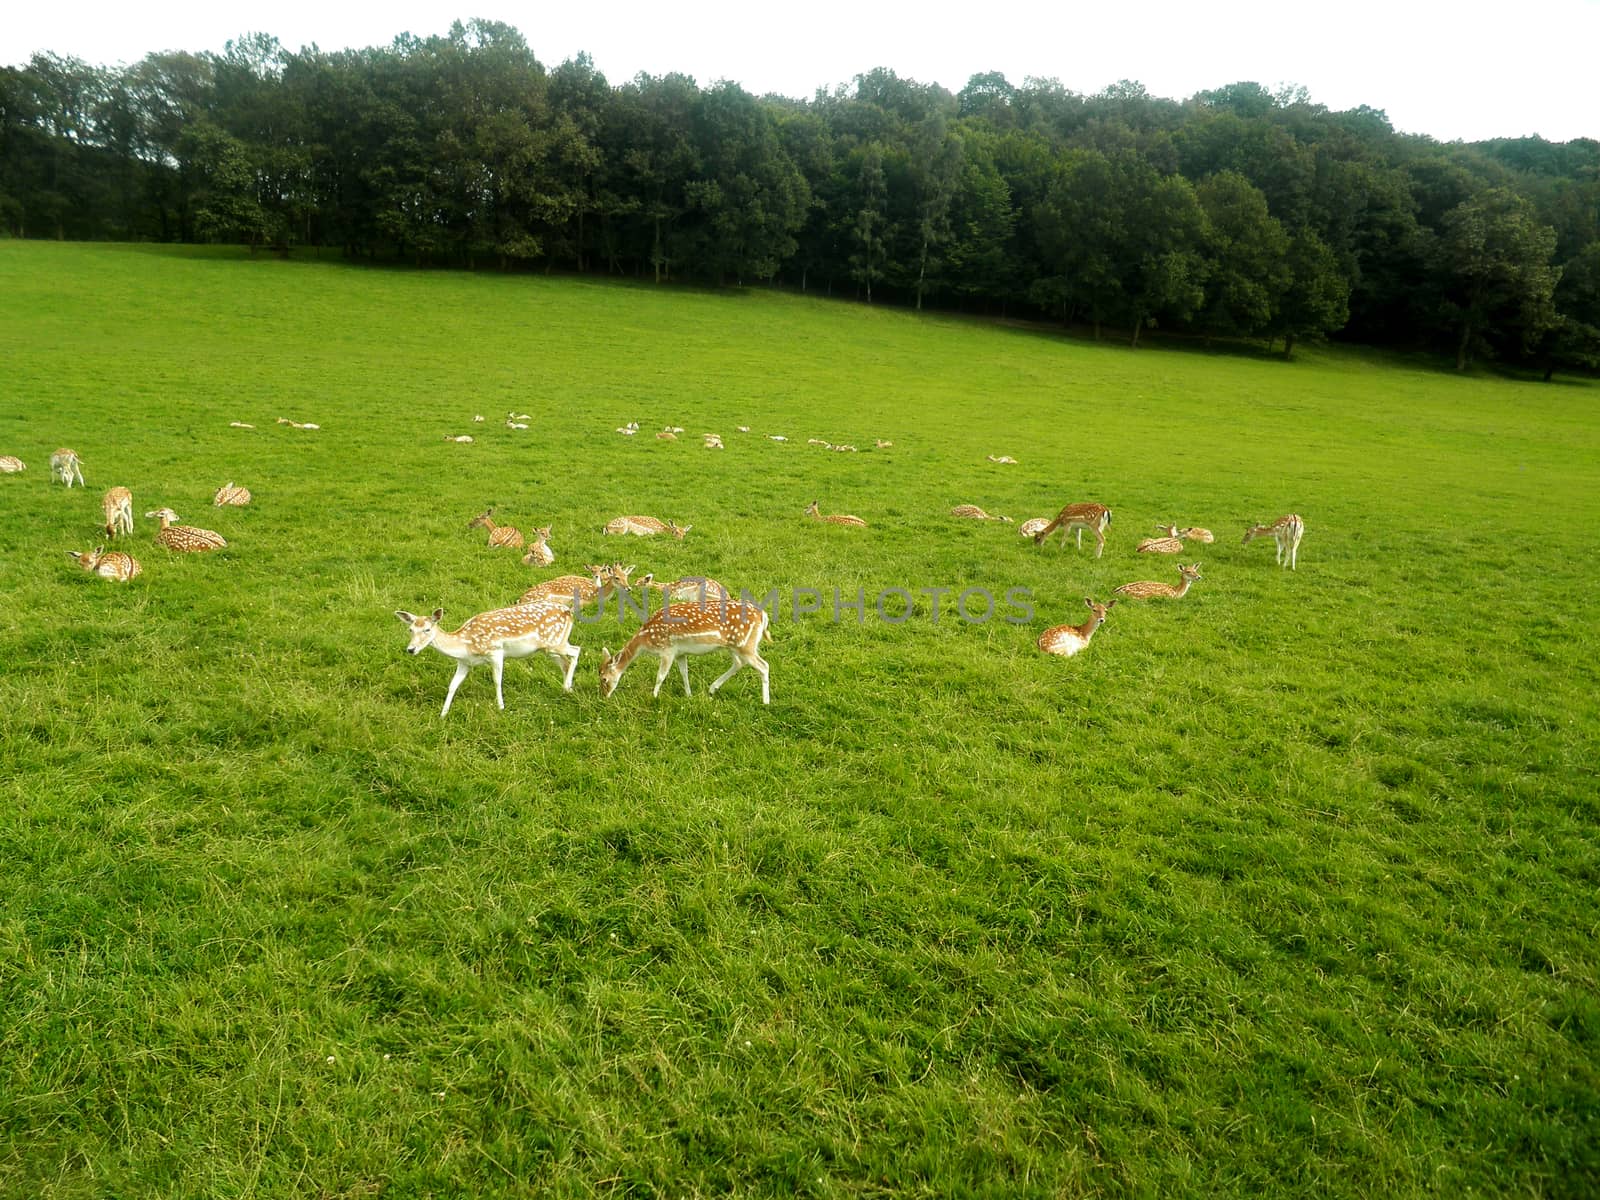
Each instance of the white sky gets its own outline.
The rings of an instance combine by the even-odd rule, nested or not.
[[[388,45],[397,33],[443,34],[455,18],[483,17],[516,26],[547,67],[584,50],[613,84],[646,73],[684,72],[703,84],[733,78],[751,92],[806,97],[877,66],[958,92],[973,73],[997,70],[1019,85],[1027,76],[1055,77],[1073,91],[1094,92],[1122,78],[1141,81],[1152,94],[1182,99],[1197,91],[1243,80],[1307,86],[1314,101],[1338,110],[1365,103],[1386,111],[1396,128],[1449,140],[1539,134],[1554,141],[1600,136],[1600,0],[1387,0],[1347,0],[1341,5],[1270,0],[1145,0],[1128,3],[1019,0],[1000,5],[819,0],[785,4],[619,0],[542,6],[522,0],[457,0],[459,9],[431,0],[279,0],[256,8],[191,0],[146,5],[88,0],[59,9],[40,3],[13,3],[0,26],[0,65],[22,65],[34,51],[46,50],[103,65],[136,61],[153,50],[220,51],[226,41],[248,31],[272,34],[288,49]]]

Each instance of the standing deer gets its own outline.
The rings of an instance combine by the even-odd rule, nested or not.
[[[524,538],[520,531],[511,526],[500,526],[495,524],[492,518],[493,507],[469,521],[468,528],[482,527],[488,530],[488,538],[487,545],[492,548],[504,547],[516,549],[524,546]]]
[[[1046,630],[1038,640],[1038,648],[1049,655],[1072,656],[1088,646],[1095,632],[1107,618],[1109,610],[1118,602],[1114,600],[1102,605],[1085,596],[1085,604],[1091,609],[1091,617],[1080,625],[1063,624]]]
[[[682,540],[691,529],[692,525],[679,526],[669,520],[665,522],[649,516],[632,515],[615,518],[604,526],[602,532],[607,535],[622,535],[651,536],[670,531],[676,539]]]
[[[542,527],[534,531],[527,553],[521,558],[524,565],[537,566],[548,566],[554,562],[555,556],[546,541],[551,534],[551,527]]]
[[[806,509],[804,514],[823,522],[852,527],[867,527],[867,522],[857,516],[846,514],[833,514],[827,515],[821,514],[818,501],[813,500]]]
[[[195,553],[205,552],[226,547],[227,543],[221,535],[213,531],[201,528],[174,524],[179,519],[177,514],[167,506],[144,514],[148,518],[159,518],[161,527],[157,534],[157,541],[168,549],[176,552]]]
[[[759,653],[759,644],[768,634],[769,614],[759,607],[733,601],[713,601],[703,604],[671,605],[653,614],[615,657],[603,647],[600,668],[601,697],[610,697],[622,675],[640,653],[654,653],[661,660],[653,693],[656,697],[674,662],[678,663],[686,694],[690,694],[687,656],[727,649],[733,653],[733,666],[708,687],[711,694],[746,665],[756,668],[762,678],[762,704],[770,704],[769,666]]]
[[[1176,586],[1156,581],[1143,581],[1131,582],[1114,589],[1115,593],[1130,599],[1147,599],[1156,598],[1179,599],[1186,595],[1191,585],[1202,578],[1199,562],[1189,566],[1179,565],[1181,584]]]
[[[457,662],[440,718],[447,715],[458,688],[473,666],[489,663],[492,667],[498,707],[503,711],[503,672],[505,659],[526,657],[540,651],[567,662],[562,689],[570,692],[580,650],[568,642],[575,614],[572,608],[557,604],[536,603],[493,610],[475,615],[453,633],[444,631],[439,624],[444,614],[438,609],[425,618],[397,609],[394,615],[409,626],[411,637],[404,651],[414,656],[429,646]]]
[[[1106,506],[1096,503],[1069,504],[1062,509],[1056,518],[1033,536],[1035,544],[1043,544],[1054,530],[1060,527],[1063,531],[1060,545],[1064,548],[1069,534],[1076,528],[1077,534],[1077,548],[1081,549],[1083,532],[1086,528],[1096,537],[1096,558],[1100,557],[1103,552],[1105,541],[1105,531],[1112,521],[1112,513]]]
[[[128,582],[142,573],[142,567],[132,555],[119,551],[106,552],[103,545],[90,552],[67,551],[68,556],[74,559],[81,568],[100,577],[117,582]]]
[[[70,489],[75,479],[80,487],[85,485],[81,471],[81,460],[75,451],[69,448],[59,448],[51,455],[50,462],[52,477],[61,481]]]
[[[119,486],[108,490],[103,497],[102,504],[104,519],[104,529],[107,536],[113,538],[122,533],[132,534],[134,525],[132,495],[129,489]]]
[[[1275,543],[1277,564],[1292,570],[1297,569],[1297,551],[1305,530],[1303,519],[1298,514],[1286,514],[1269,525],[1252,525],[1247,527],[1242,544],[1247,545],[1255,538],[1271,536]]]
[[[245,487],[237,486],[230,480],[214,494],[213,505],[217,507],[232,506],[247,506],[251,503],[252,497],[250,491]]]

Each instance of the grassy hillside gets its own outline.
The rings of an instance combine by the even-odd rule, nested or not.
[[[0,1196],[605,1195],[1592,1195],[1600,1185],[1596,643],[1589,573],[1600,513],[1597,389],[1461,378],[1359,352],[1307,352],[1300,362],[1080,344],[1038,333],[767,293],[709,294],[596,281],[386,271],[169,249],[0,242],[0,449],[27,462],[0,495]],[[575,692],[545,657],[507,664],[503,714],[481,667],[439,720],[451,663],[407,656],[394,610],[445,608],[448,627],[579,563],[620,560],[664,578],[703,572],[761,595],[777,587],[770,708],[752,671],[706,697],[727,657],[693,661],[694,696],[638,664],[602,702],[595,671],[636,622],[584,624]],[[1173,560],[1133,554],[1157,520],[1215,528],[1201,583],[1181,603],[1120,604],[1085,654],[1042,657],[1034,639],[1130,579],[1178,579]],[[125,588],[88,577],[62,553],[95,545],[101,491],[115,483],[229,539],[215,555],[169,556],[142,517],[128,542],[146,573]],[[1009,526],[948,518],[957,502],[1024,519],[1081,499],[1115,510],[1106,556],[1031,546]],[[879,622],[872,597],[892,588],[1029,588],[1032,619],[968,624],[922,595],[909,621]],[[556,567],[534,571],[465,525],[488,505],[522,530],[552,524]],[[1295,510],[1308,524],[1297,573],[1275,569],[1271,542],[1239,546],[1243,525]],[[602,522],[628,512],[693,523],[686,541],[602,538]],[[87,493],[50,483],[47,459],[62,444],[82,455]],[[211,492],[231,478],[254,491],[249,509],[211,509]],[[872,527],[827,528],[800,515],[813,498]],[[823,591],[823,613],[793,616],[795,588]],[[833,621],[833,588],[868,608]],[[806,446],[809,436],[859,445],[857,455]]]

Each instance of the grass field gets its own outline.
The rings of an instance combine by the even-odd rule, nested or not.
[[[586,280],[391,271],[191,250],[0,242],[0,450],[28,462],[0,495],[0,1197],[185,1196],[1593,1196],[1600,1188],[1600,857],[1593,563],[1600,516],[1600,388],[1453,377],[1424,363],[1347,350],[1308,351],[1293,365],[1247,354],[1093,346],[1044,333],[768,293],[711,294]],[[707,698],[726,656],[693,661],[694,696],[641,662],[603,702],[595,671],[636,622],[584,624],[575,692],[544,657],[508,664],[503,714],[483,667],[439,720],[451,663],[407,656],[395,609],[446,609],[446,625],[512,601],[535,579],[619,558],[664,579],[696,572],[785,600],[771,627],[772,706],[749,671]],[[1134,540],[1164,520],[1215,528],[1201,583],[1181,603],[1122,604],[1078,658],[1040,656],[1034,639],[1130,579],[1178,579],[1173,560],[1134,556]],[[169,556],[142,517],[129,541],[146,573],[127,587],[90,578],[62,553],[95,546],[101,491],[116,483],[230,539],[215,555]],[[1105,557],[1026,544],[1011,526],[949,519],[958,502],[1025,519],[1082,499],[1115,510]],[[900,625],[870,612],[882,588],[1030,588],[1030,622],[934,620],[928,595]],[[465,524],[488,505],[521,529],[552,524],[556,567],[533,571]],[[1308,524],[1297,573],[1276,569],[1270,542],[1239,546],[1243,525],[1296,510]],[[686,541],[601,538],[602,522],[628,512],[694,524]],[[62,444],[82,455],[87,492],[50,483],[47,459]],[[826,528],[800,515],[813,498],[872,527]],[[254,491],[249,509],[211,509],[211,492],[231,478]],[[824,612],[793,617],[793,588],[823,591]],[[833,621],[833,587],[869,610]],[[854,456],[806,446],[808,436],[857,444]]]

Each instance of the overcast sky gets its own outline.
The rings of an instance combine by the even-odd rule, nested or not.
[[[1600,136],[1600,0],[1433,0],[1347,0],[1341,5],[1258,0],[1151,0],[1124,4],[1029,0],[1004,4],[822,0],[783,4],[612,1],[541,6],[514,0],[460,0],[465,8],[420,0],[278,0],[255,9],[208,0],[148,5],[93,0],[59,9],[36,1],[12,3],[0,25],[0,64],[19,65],[41,49],[103,65],[133,62],[154,50],[218,51],[241,32],[268,32],[291,51],[313,43],[325,50],[388,44],[401,31],[423,36],[446,32],[453,19],[481,17],[515,25],[547,66],[586,50],[611,82],[679,70],[703,84],[731,78],[752,92],[808,97],[876,66],[957,92],[972,74],[999,70],[1015,84],[1029,76],[1054,77],[1073,91],[1094,92],[1120,79],[1140,80],[1152,94],[1182,99],[1197,91],[1243,80],[1304,85],[1316,101],[1336,110],[1363,104],[1385,110],[1396,128],[1449,140],[1538,134],[1555,141]]]

